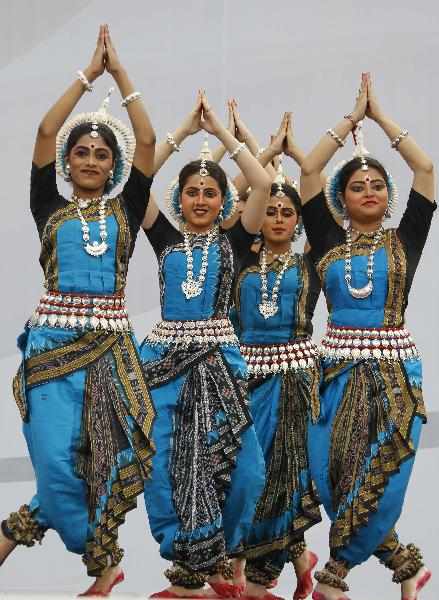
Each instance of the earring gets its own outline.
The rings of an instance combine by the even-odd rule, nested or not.
[[[224,220],[224,214],[223,212],[224,206],[222,205],[218,215],[217,218],[217,222],[220,223]]]
[[[114,174],[114,173],[113,169],[110,169],[109,173],[109,177],[108,182],[111,186],[114,182],[114,178],[113,180]]]
[[[292,242],[296,241],[299,237],[301,232],[299,224],[295,224],[297,225],[295,226],[292,238]]]
[[[253,244],[261,243],[263,239],[261,231],[258,231],[255,236],[253,242]]]
[[[64,170],[65,172],[64,180],[67,182],[71,182],[70,167],[71,166],[67,163],[65,166]]]

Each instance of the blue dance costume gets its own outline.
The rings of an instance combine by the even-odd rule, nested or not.
[[[258,309],[262,301],[259,254],[251,252],[238,279],[235,306],[241,350],[248,363],[250,374],[250,408],[259,441],[264,453],[267,474],[264,490],[258,502],[253,524],[248,537],[246,551],[247,561],[246,570],[247,580],[266,586],[279,576],[285,563],[301,555],[305,548],[304,531],[321,520],[318,497],[310,475],[307,452],[307,429],[308,415],[319,409],[320,369],[317,350],[311,342],[312,318],[320,290],[319,280],[309,256],[296,254],[287,258],[289,264],[282,278],[278,295],[278,312],[266,319]],[[278,259],[270,263],[267,274],[267,288],[269,295],[283,263]]]
[[[154,414],[136,342],[126,315],[123,295],[129,261],[148,200],[151,181],[134,167],[120,195],[107,201],[106,218],[108,251],[100,257],[91,256],[85,252],[76,206],[58,194],[54,162],[42,168],[33,166],[31,180],[31,208],[40,236],[42,248],[40,261],[44,271],[46,293],[18,341],[24,359],[14,381],[14,394],[24,422],[23,428],[36,477],[37,491],[33,499],[1,524],[6,536],[28,546],[41,539],[46,529],[53,528],[59,533],[68,550],[82,555],[89,574],[98,577],[104,569],[119,562],[123,554],[117,543],[119,525],[124,522],[125,513],[136,507],[136,496],[143,492],[144,481],[149,476],[153,449],[149,440]],[[90,226],[90,239],[99,239],[98,207],[93,203],[81,211]]]
[[[141,353],[157,414],[152,436],[156,451],[153,461],[153,476],[145,485],[145,500],[152,534],[160,545],[161,556],[175,564],[165,572],[172,584],[195,588],[203,585],[209,575],[225,572],[226,556],[239,554],[252,522],[256,502],[264,483],[264,462],[249,412],[246,388],[246,365],[240,354],[238,342],[228,317],[232,298],[232,287],[242,259],[249,250],[254,237],[247,233],[239,221],[231,231],[219,231],[209,247],[207,273],[201,294],[189,299],[183,294],[182,285],[186,278],[187,264],[182,234],[160,213],[152,228],[145,232],[158,257],[162,315],[163,319],[141,345]],[[205,236],[192,234],[190,240],[193,256],[193,272],[199,273]]]
[[[422,390],[422,375],[421,362],[413,341],[404,325],[404,316],[410,288],[428,233],[435,205],[413,189],[399,227],[385,231],[375,252],[372,293],[366,298],[354,298],[346,287],[344,266],[346,254],[345,233],[331,217],[322,191],[303,207],[304,224],[325,295],[329,311],[328,330],[323,342],[323,378],[319,421],[309,426],[309,454],[312,473],[326,511],[331,520],[329,571],[343,578],[349,569],[365,561],[373,554],[394,571],[394,581],[399,582],[406,577],[403,564],[419,558],[418,550],[411,544],[406,547],[399,543],[394,527],[400,515],[419,440],[422,424],[426,419]],[[373,235],[361,234],[352,245],[352,285],[359,288],[367,283],[367,258],[373,243]]]

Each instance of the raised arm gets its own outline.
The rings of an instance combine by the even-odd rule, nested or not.
[[[236,130],[232,107],[231,100],[227,100],[228,121],[227,128],[230,133],[235,136],[236,134]],[[225,155],[226,149],[222,143],[212,152],[212,160],[218,164],[219,164]]]
[[[136,147],[133,161],[133,165],[142,172],[145,176],[152,176],[154,172],[154,168],[155,134],[148,115],[143,104],[140,100],[140,94],[134,95],[135,91],[134,87],[130,80],[126,71],[121,64],[111,39],[108,26],[104,27],[104,36],[106,56],[106,61],[105,65],[107,70],[112,76],[115,81],[126,104],[128,115],[132,126],[136,141]],[[130,97],[135,100],[129,101]]]
[[[235,160],[246,178],[252,190],[247,201],[244,211],[241,218],[244,228],[250,233],[257,233],[262,225],[265,214],[265,203],[268,198],[271,185],[271,178],[252,154],[246,149],[243,143],[240,144],[232,134],[226,129],[210,107],[206,96],[203,92],[202,97],[202,105],[203,117],[201,123],[203,129],[216,136],[218,140],[222,142],[226,149]]]
[[[282,154],[285,146],[287,131],[287,125],[289,113],[285,113],[282,119],[281,123],[277,132],[271,139],[270,145],[258,152],[257,159],[260,164],[265,168],[270,177],[272,182],[276,176],[276,172],[272,165],[272,162],[274,158]],[[239,173],[234,180],[235,187],[237,188],[239,194],[241,195],[246,191],[249,186],[247,179],[243,173]]]
[[[354,127],[365,115],[367,104],[367,74],[363,74],[359,91],[356,101],[354,109],[350,114],[345,116],[341,122],[333,129],[329,129],[310,153],[303,159],[301,167],[300,192],[302,203],[303,205],[320,192],[322,188],[321,174],[327,164],[339,148],[344,145],[344,140]]]
[[[56,154],[56,137],[58,132],[88,87],[89,86],[78,78],[66,91],[50,109],[43,118],[39,125],[33,155],[33,161],[38,167],[42,167],[54,161]],[[91,85],[102,74],[105,69],[105,25],[100,25],[97,45],[89,65],[83,72],[85,79]]]
[[[400,152],[402,157],[413,172],[413,189],[421,194],[429,200],[434,202],[434,191],[435,183],[434,166],[430,157],[417,145],[412,136],[408,134],[407,130],[402,130],[400,126],[384,114],[379,105],[370,76],[368,76],[367,85],[367,91],[368,101],[367,105],[366,116],[373,120],[378,124],[388,137],[391,142],[391,146]]]
[[[186,138],[200,131],[201,127],[200,123],[201,115],[201,91],[198,90],[195,106],[179,127],[173,132],[168,134],[166,140],[165,140],[157,145],[154,163],[154,173],[158,172],[168,159],[172,153],[180,151],[180,146]]]

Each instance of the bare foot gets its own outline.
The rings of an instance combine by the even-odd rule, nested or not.
[[[305,550],[298,558],[294,559],[293,564],[296,575],[298,579],[304,575],[311,567],[314,561],[313,557],[316,555],[308,550]]]
[[[246,597],[250,597],[261,598],[265,596],[265,595],[269,593],[265,587],[259,584],[254,583],[249,581],[247,581],[247,583],[244,595]]]
[[[318,583],[314,591],[315,592],[319,593],[324,596],[325,600],[349,600],[349,598],[345,595],[343,591],[338,588],[333,587],[325,584]]]
[[[228,580],[224,578],[221,574],[217,573],[209,578],[208,583],[211,587],[214,592],[220,597],[227,598],[232,598],[238,595],[238,591],[234,584],[233,580]]]
[[[204,588],[204,587],[193,589],[186,588],[181,586],[171,586],[165,589],[170,593],[175,594],[176,597],[186,597],[190,598],[197,597],[209,597],[209,591]]]
[[[107,568],[100,577],[97,577],[93,585],[89,588],[83,594],[79,594],[80,597],[98,595],[109,595],[114,585],[123,581],[123,572],[119,564],[116,566]]]
[[[417,600],[417,592],[424,587],[430,578],[431,574],[429,570],[425,567],[421,567],[415,576],[401,583],[401,596],[403,600]]]
[[[241,591],[242,594],[245,590],[246,584],[246,577],[245,573],[246,559],[241,558],[237,558],[232,560],[234,574],[233,581],[234,585],[238,587]]]
[[[9,555],[15,548],[17,544],[16,542],[11,540],[4,535],[2,530],[0,526],[0,567],[4,563],[6,559]]]

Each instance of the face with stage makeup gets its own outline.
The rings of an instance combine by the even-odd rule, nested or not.
[[[207,160],[202,166],[201,161],[194,161],[184,167],[180,174],[179,179],[181,212],[185,222],[193,231],[200,232],[207,231],[214,223],[218,222],[223,205],[227,186],[227,178],[223,170],[215,163]]]
[[[115,140],[105,131],[93,131],[91,123],[72,131],[67,146],[66,159],[75,193],[79,195],[85,192],[102,195],[114,169],[115,163]]]
[[[266,243],[278,244],[292,241],[298,221],[298,213],[292,200],[285,194],[281,197],[274,195],[271,196],[266,206],[266,214],[263,225],[261,230]]]

